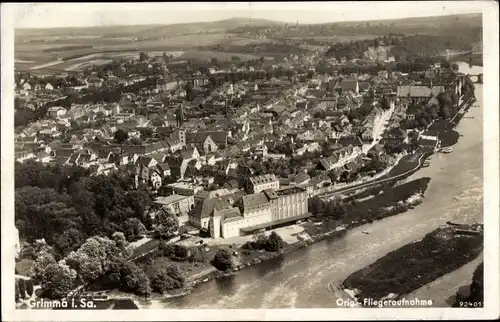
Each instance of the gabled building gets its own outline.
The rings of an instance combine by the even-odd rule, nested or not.
[[[278,178],[273,174],[267,174],[265,175],[250,177],[247,181],[246,189],[248,193],[252,193],[255,194],[267,189],[275,190],[279,189],[280,186]]]

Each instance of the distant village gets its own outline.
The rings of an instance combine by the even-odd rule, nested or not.
[[[446,108],[455,109],[462,92],[464,76],[437,62],[424,71],[408,73],[384,69],[368,55],[364,61],[345,58],[324,60],[319,53],[308,55],[290,55],[280,63],[262,59],[237,67],[213,61],[198,69],[188,61],[176,61],[164,56],[149,57],[143,53],[137,60],[117,61],[113,63],[116,71],[95,67],[86,72],[33,77],[23,72],[16,72],[16,98],[23,109],[35,112],[50,104],[43,116],[16,131],[15,156],[17,163],[34,161],[46,164],[78,166],[89,169],[96,175],[107,175],[114,172],[124,173],[132,179],[134,187],[147,186],[157,205],[169,209],[188,230],[199,230],[214,238],[227,238],[309,218],[308,199],[344,187],[381,172],[393,165],[402,154],[412,151],[420,140],[429,140],[424,131],[436,113],[450,113]],[[116,102],[94,101],[83,103],[73,102],[64,106],[49,103],[67,99],[69,89],[75,98],[120,88]],[[349,65],[373,66],[374,72],[363,73]],[[394,62],[394,57],[385,55],[381,62]],[[318,71],[317,67],[320,63],[324,70]]]

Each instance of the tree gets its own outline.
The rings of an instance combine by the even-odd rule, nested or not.
[[[266,250],[270,251],[271,252],[276,252],[280,250],[284,246],[284,242],[282,238],[277,233],[273,231],[268,238],[268,240]]]
[[[128,140],[129,136],[128,132],[125,131],[121,129],[118,129],[114,134],[114,140],[116,143],[123,144],[124,142]]]
[[[126,252],[127,250],[128,245],[129,245],[127,240],[123,232],[116,232],[112,234],[112,239],[115,243],[116,247],[122,252]]]
[[[134,137],[129,140],[129,141],[131,145],[141,145],[143,142],[141,138],[137,137]]]
[[[218,61],[217,58],[213,57],[212,59],[211,57],[211,64],[212,66],[216,66],[218,65]]]
[[[262,55],[259,59],[260,63],[264,63],[265,59]]]
[[[20,278],[18,282],[20,298],[23,299],[26,297],[26,287],[25,280],[21,278]]]
[[[179,227],[179,221],[177,217],[173,214],[164,208],[161,208],[158,212],[155,218],[156,229],[155,229],[161,238],[167,238],[173,235],[178,231]]]
[[[216,251],[212,264],[219,270],[224,271],[233,268],[233,260],[231,252],[227,249],[225,248],[221,248]]]
[[[151,292],[150,284],[149,279],[144,271],[134,264],[135,263],[128,262],[122,265],[121,272],[121,288],[123,291],[130,292],[140,295],[148,296]]]
[[[15,303],[17,303],[19,301],[20,297],[20,295],[18,283],[15,283]]]
[[[309,211],[314,215],[320,214],[320,213],[324,211],[324,202],[319,197],[315,196],[314,197],[309,199],[308,201]]]
[[[186,97],[189,101],[193,100],[194,96],[194,94],[193,85],[190,83],[188,83],[185,85]]]
[[[82,283],[89,283],[94,281],[103,275],[104,271],[102,265],[96,257],[90,256],[82,252],[78,251],[76,252],[71,252],[66,258],[66,263],[73,269],[78,273],[78,277]]]
[[[131,218],[127,219],[124,225],[124,232],[126,237],[128,241],[134,241],[145,235],[146,231],[146,229],[144,225],[138,218]]]
[[[162,293],[168,290],[177,289],[183,287],[184,283],[184,278],[181,274],[177,266],[173,265],[167,265],[157,270],[151,282],[151,287],[152,285],[153,290],[159,293]]]
[[[118,262],[129,257],[131,253],[123,233],[119,232],[115,232],[113,236],[114,241],[104,237],[95,236],[88,239],[85,242],[76,252],[71,252],[65,259],[67,264],[77,272],[80,279],[85,282],[91,282],[103,276],[105,272],[107,272],[113,262]]]
[[[163,59],[165,63],[170,61],[170,58],[166,53],[165,51],[162,56]]]
[[[184,260],[188,258],[190,254],[189,249],[184,246],[180,245],[174,245],[174,255],[177,259]]]
[[[26,292],[29,297],[31,297],[33,294],[34,289],[33,287],[33,283],[31,279],[27,279],[29,280],[26,280],[25,285],[26,283]]]
[[[64,231],[64,233],[60,235],[55,236],[53,241],[54,247],[57,253],[63,257],[70,253],[72,251],[80,247],[83,242],[85,238],[85,234],[81,233],[78,229],[72,228],[71,229]]]
[[[147,61],[149,59],[148,55],[144,52],[140,52],[139,56],[139,60],[142,61]]]
[[[31,269],[33,273],[35,279],[39,281],[43,276],[44,272],[49,265],[57,263],[56,262],[54,257],[52,254],[45,250],[43,250],[43,251],[39,253]]]
[[[451,65],[451,69],[455,71],[458,71],[459,69],[459,67],[457,63],[452,63]]]
[[[331,216],[336,220],[340,219],[345,213],[345,207],[341,199],[334,199],[326,203],[326,207],[325,211],[328,216]]]
[[[144,271],[140,270],[137,276],[137,288],[135,293],[139,295],[144,296],[146,297],[150,295],[152,290],[151,291],[150,281],[148,277]]]
[[[41,286],[43,290],[46,297],[53,299],[57,299],[62,298],[67,295],[73,286],[76,273],[69,268],[68,266],[59,264],[50,264],[44,272],[43,276],[41,280]]]

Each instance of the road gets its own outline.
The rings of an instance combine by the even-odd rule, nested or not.
[[[375,179],[366,183],[363,183],[355,186],[337,190],[319,197],[323,199],[327,199],[331,198],[336,195],[346,193],[360,189],[366,188],[376,184],[380,184],[389,181],[393,180],[402,179],[406,176],[417,170],[422,166],[425,159],[425,154],[422,154],[418,159],[418,164],[413,168],[400,174],[392,176],[387,178],[381,179]]]

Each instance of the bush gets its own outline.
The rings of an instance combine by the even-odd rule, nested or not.
[[[16,281],[15,286],[15,300],[16,304],[18,302],[20,298],[19,289],[18,283]]]
[[[21,278],[20,280],[19,278],[18,284],[19,288],[20,298],[23,299],[26,297],[26,287],[25,280]]]
[[[284,242],[282,238],[275,232],[273,231],[270,235],[267,241],[266,250],[267,250],[271,252],[276,252],[283,248]]]
[[[175,251],[174,245],[170,244],[167,244],[165,241],[161,240],[158,245],[158,249],[160,254],[160,256],[170,257],[174,255]]]
[[[162,293],[168,290],[177,289],[183,287],[185,279],[180,272],[177,266],[173,265],[167,265],[157,270],[152,280],[151,285],[154,291],[159,292],[157,293]]]
[[[233,268],[233,258],[231,252],[227,249],[221,248],[223,249],[218,249],[215,254],[214,258],[212,261],[212,265],[218,269],[219,270],[224,271]]]
[[[26,283],[26,292],[29,297],[31,297],[33,294],[34,289],[33,287],[33,283],[31,279],[27,280],[26,279],[25,285]]]
[[[174,252],[173,254],[175,258],[181,260],[185,260],[189,257],[190,253],[189,248],[188,250],[185,246],[179,245],[174,245]]]
[[[27,246],[21,250],[19,257],[23,259],[28,259],[35,260],[36,258],[36,254],[35,249],[31,246]]]

